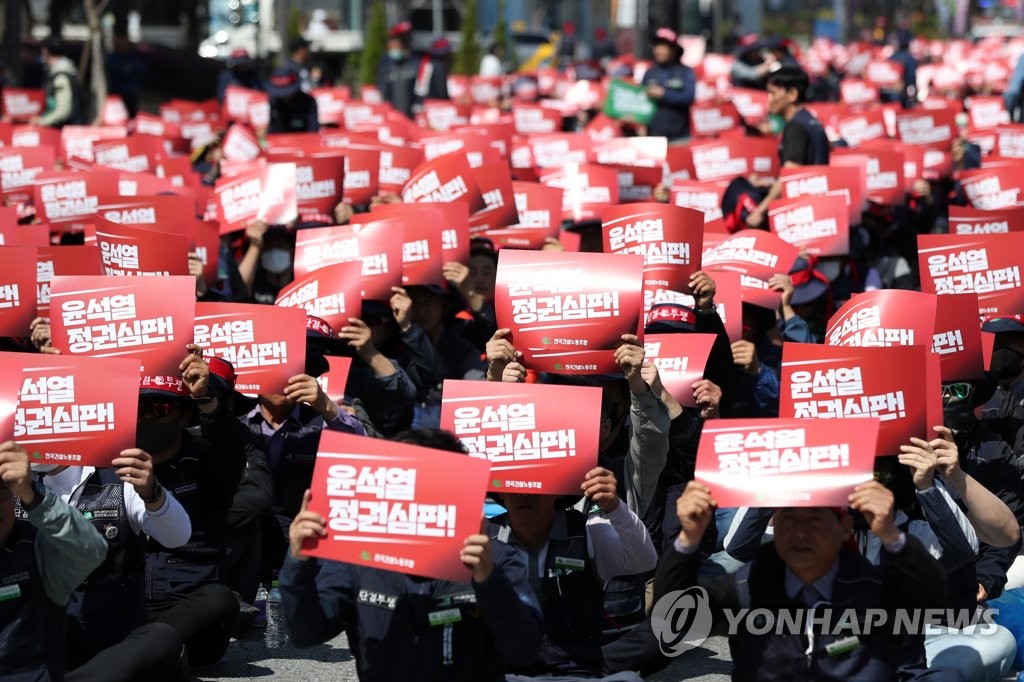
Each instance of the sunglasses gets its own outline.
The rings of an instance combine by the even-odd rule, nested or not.
[[[971,394],[971,387],[970,383],[959,382],[955,383],[942,385],[942,398],[953,397],[960,399],[965,399]]]
[[[142,418],[148,414],[157,419],[163,418],[168,416],[178,408],[178,403],[170,402],[140,402],[138,405],[137,417]]]

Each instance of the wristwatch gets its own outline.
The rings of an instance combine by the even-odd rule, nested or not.
[[[161,485],[158,481],[154,479],[154,487],[152,496],[148,498],[140,496],[140,497],[145,504],[149,504],[157,502],[160,498],[163,489]]]
[[[23,510],[30,512],[39,507],[43,500],[46,494],[46,488],[38,481],[34,481],[31,483],[35,496],[33,502],[30,504],[26,503],[22,500],[21,505]]]

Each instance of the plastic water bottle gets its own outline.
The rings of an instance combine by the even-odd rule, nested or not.
[[[281,605],[281,597],[278,582],[274,581],[267,597],[266,606],[265,646],[269,649],[283,648],[288,642],[287,634],[284,626]]]

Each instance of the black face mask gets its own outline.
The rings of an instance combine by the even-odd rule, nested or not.
[[[136,447],[150,454],[164,450],[173,443],[181,430],[181,423],[177,419],[170,422],[164,422],[157,420],[137,421]]]
[[[955,432],[959,432],[969,430],[973,424],[974,417],[972,404],[967,400],[957,400],[943,405],[943,424]]]
[[[999,382],[1008,382],[1013,380],[1020,374],[1024,360],[1024,355],[1013,349],[1008,347],[1001,347],[993,351],[992,356],[990,370],[990,374],[996,378]]]

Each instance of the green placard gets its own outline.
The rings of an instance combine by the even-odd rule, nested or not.
[[[638,123],[647,125],[655,112],[655,104],[648,98],[645,87],[630,84],[619,80],[613,80],[609,85],[604,107],[604,113],[615,120],[630,117]]]

